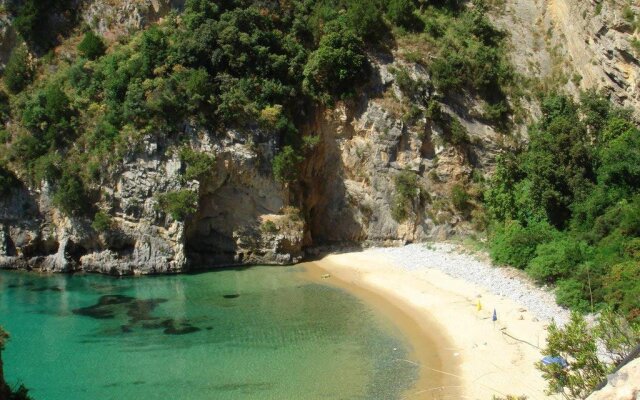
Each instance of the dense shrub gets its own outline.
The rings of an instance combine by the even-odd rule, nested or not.
[[[387,7],[387,16],[392,23],[409,30],[416,30],[420,28],[421,22],[414,13],[416,9],[415,4],[413,0],[389,0]]]
[[[95,214],[91,225],[94,230],[100,233],[108,231],[112,228],[113,222],[110,215],[103,211],[99,211]]]
[[[391,211],[392,217],[398,222],[402,222],[408,218],[413,211],[415,201],[421,199],[422,195],[420,186],[418,180],[418,175],[411,171],[405,170],[397,174],[394,178],[395,193],[393,199]]]
[[[175,221],[184,221],[189,216],[197,211],[198,196],[194,191],[188,190],[179,190],[160,194],[157,198],[159,209],[170,215]]]
[[[56,184],[52,200],[54,205],[66,214],[69,215],[75,215],[83,212],[87,210],[89,201],[82,181],[75,175],[68,173],[63,173],[60,179]]]
[[[294,150],[292,146],[286,146],[273,158],[272,169],[275,178],[279,181],[285,183],[295,181],[298,177],[300,164],[304,159]]]
[[[635,259],[613,265],[604,280],[604,285],[606,289],[605,299],[609,303],[617,306],[628,318],[633,319],[640,320],[640,278],[640,257],[636,257]]]
[[[15,175],[4,166],[0,165],[0,197],[9,194],[13,188],[15,188],[19,183]]]
[[[4,90],[0,90],[0,127],[6,123],[9,119],[11,114],[10,103],[10,98]]]
[[[495,228],[492,237],[492,255],[496,261],[524,268],[538,281],[558,284],[557,298],[560,303],[582,311],[590,311],[606,303],[623,312],[631,319],[640,318],[639,287],[631,277],[638,273],[638,258],[635,243],[640,234],[640,130],[627,117],[629,112],[613,107],[609,101],[593,92],[583,94],[580,104],[563,95],[549,95],[542,103],[543,119],[529,130],[530,141],[527,148],[518,156],[502,157],[485,195],[487,207]],[[545,239],[527,241],[531,218],[555,225],[563,234],[549,233]],[[511,219],[520,221],[515,225]]]
[[[329,33],[322,37],[318,49],[311,54],[304,70],[304,87],[312,95],[326,101],[332,96],[344,97],[353,94],[354,84],[361,83],[365,79],[368,67],[368,63],[363,48],[362,42],[355,32],[345,26],[344,22],[337,21],[326,28]]]
[[[588,247],[585,242],[580,242],[572,238],[560,237],[547,243],[541,243],[536,246],[535,257],[529,261],[527,270],[531,276],[537,280],[545,282],[554,282],[559,279],[568,278],[573,274],[577,266],[590,257]]]
[[[104,55],[106,47],[101,37],[95,34],[93,31],[89,30],[85,34],[81,42],[79,43],[78,48],[79,52],[85,57],[92,60]]]
[[[74,3],[70,0],[8,0],[8,8],[13,16],[12,25],[16,30],[30,45],[43,49],[47,49],[56,43],[58,34],[70,27],[75,23],[75,12]]]
[[[22,91],[25,87],[31,83],[34,73],[27,48],[23,45],[17,46],[19,47],[14,48],[4,70],[4,81],[7,88],[10,92],[15,93]]]
[[[453,205],[456,210],[466,212],[470,206],[469,202],[470,200],[470,196],[464,187],[464,186],[457,184],[452,187],[451,192],[451,200]]]
[[[201,180],[209,174],[210,174],[215,166],[215,157],[211,155],[195,151],[189,147],[183,147],[180,151],[179,155],[182,162],[186,164],[186,168],[184,169],[183,176],[186,180]]]
[[[517,268],[524,269],[535,256],[538,245],[544,243],[551,241],[557,234],[553,227],[545,221],[530,221],[525,227],[519,221],[509,221],[505,224],[499,227],[493,232],[490,245],[490,252],[491,256],[497,263],[513,266]]]

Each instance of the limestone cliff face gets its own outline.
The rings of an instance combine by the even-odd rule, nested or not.
[[[213,132],[183,124],[190,148],[215,157],[215,166],[199,181],[185,181],[177,143],[150,136],[126,155],[118,167],[102,182],[98,207],[112,217],[112,227],[101,233],[92,228],[90,217],[67,217],[52,205],[51,193],[46,184],[38,191],[24,187],[0,199],[0,267],[66,271],[81,270],[115,274],[166,273],[231,264],[285,264],[299,261],[307,248],[326,245],[394,244],[444,238],[471,230],[483,221],[475,219],[479,180],[491,173],[496,157],[510,139],[478,117],[479,101],[462,95],[445,99],[425,89],[419,102],[408,98],[394,80],[398,70],[406,71],[415,82],[429,83],[430,77],[424,68],[403,58],[401,49],[386,55],[369,54],[372,67],[371,83],[353,100],[309,113],[300,134],[318,136],[319,142],[307,155],[301,167],[299,184],[283,185],[274,179],[270,166],[280,144],[258,128],[249,132]],[[581,76],[567,78],[563,86],[577,93],[579,88],[605,87],[619,103],[640,109],[638,59],[629,46],[634,31],[622,19],[620,3],[570,0],[507,0],[504,12],[495,14],[495,21],[511,34],[513,61],[523,75],[555,80],[558,70],[571,69]],[[183,0],[79,0],[82,21],[111,40],[163,18],[171,9],[183,7]],[[199,194],[196,213],[179,222],[158,209],[158,194],[189,188]],[[402,200],[403,216],[398,217],[398,178],[411,176],[413,193]],[[467,134],[463,143],[448,142],[445,121],[455,121]],[[461,188],[467,193],[464,208],[452,201],[452,191]],[[426,119],[427,104],[436,105],[444,117],[439,120]],[[0,36],[13,37],[9,21],[0,20]],[[411,106],[418,107],[420,112],[412,114]]]
[[[303,229],[297,210],[285,207],[287,193],[270,176],[270,164],[263,155],[272,151],[273,144],[266,141],[261,142],[259,136],[238,140],[232,131],[223,136],[212,136],[206,132],[192,132],[190,145],[199,151],[215,155],[216,165],[202,182],[194,181],[185,182],[180,173],[183,166],[174,149],[158,140],[146,139],[141,149],[131,153],[113,174],[114,180],[105,181],[100,207],[112,216],[112,227],[105,234],[96,232],[87,218],[65,216],[53,206],[46,185],[39,193],[22,188],[3,200],[0,206],[0,267],[35,269],[47,271],[66,272],[80,270],[116,274],[169,273],[218,265],[249,264],[279,264],[296,262],[300,259]],[[157,194],[189,187],[199,193],[198,212],[183,222],[174,220],[157,208]],[[266,221],[272,221],[268,229],[262,228]]]
[[[440,104],[444,112],[458,120],[468,131],[470,142],[459,146],[444,143],[442,127],[425,119],[407,123],[401,108],[406,102],[390,71],[407,69],[415,81],[429,82],[429,76],[422,67],[405,61],[396,55],[391,59],[373,59],[375,84],[360,98],[349,104],[342,104],[318,114],[308,130],[321,136],[322,140],[304,170],[305,195],[302,208],[308,213],[308,244],[358,243],[395,244],[432,239],[443,239],[455,233],[468,232],[470,228],[463,215],[452,206],[450,193],[454,184],[467,185],[471,180],[473,170],[490,171],[499,149],[501,135],[488,125],[476,120],[464,113],[457,114],[454,108],[444,103]],[[417,194],[412,200],[406,220],[397,221],[392,214],[397,194],[396,177],[406,170],[417,177]],[[425,102],[434,94],[425,94]]]
[[[586,400],[637,400],[640,396],[640,359],[635,359],[615,373],[607,377],[607,385],[603,388],[591,394]]]
[[[460,120],[469,132],[470,143],[463,146],[444,145],[441,127],[425,121],[406,124],[396,106],[404,102],[390,70],[407,67],[416,80],[429,80],[428,75],[418,66],[396,59],[381,61],[372,56],[373,83],[356,101],[329,109],[319,109],[302,130],[304,134],[319,135],[320,139],[302,167],[301,184],[288,187],[276,181],[271,173],[271,162],[278,149],[274,138],[260,131],[212,133],[185,125],[185,133],[190,139],[188,146],[197,151],[215,156],[215,167],[200,181],[185,181],[181,172],[185,168],[178,155],[178,145],[148,136],[139,147],[133,146],[130,152],[102,184],[100,209],[112,216],[112,227],[102,234],[93,230],[89,217],[67,217],[52,205],[51,196],[46,185],[39,192],[22,188],[0,202],[0,266],[12,268],[30,268],[48,271],[89,271],[115,274],[168,273],[220,265],[255,264],[285,264],[300,261],[305,246],[364,243],[392,244],[446,237],[456,232],[467,232],[471,227],[449,201],[452,184],[469,184],[473,167],[488,171],[498,150],[499,135],[488,126],[456,114],[452,108],[442,104],[443,111]],[[158,209],[157,195],[186,188],[198,192],[197,211],[184,221],[176,221]],[[408,217],[399,223],[391,214],[397,191],[395,179],[403,171],[417,176],[417,194],[410,200]]]
[[[597,88],[610,93],[612,99],[621,105],[636,110],[636,115],[640,117],[640,51],[631,44],[640,38],[640,31],[637,27],[640,4],[632,1],[616,0],[507,0],[503,9],[493,16],[498,26],[509,32],[514,65],[524,76],[540,78],[543,87],[557,87],[577,94],[582,89]]]
[[[82,0],[80,7],[82,8],[81,17],[83,21],[93,29],[109,39],[114,39],[118,37],[140,29],[162,18],[173,9],[181,9],[184,5],[185,0],[118,0],[114,1],[94,0]]]

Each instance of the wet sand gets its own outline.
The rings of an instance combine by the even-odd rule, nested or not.
[[[403,269],[383,254],[370,250],[366,251],[331,255],[320,260],[303,264],[309,279],[342,288],[370,304],[393,322],[403,333],[413,348],[410,360],[399,360],[399,362],[417,362],[420,366],[420,375],[414,387],[405,394],[405,399],[490,399],[494,396],[525,395],[531,400],[553,398],[544,394],[545,382],[533,364],[542,357],[538,347],[544,346],[546,335],[546,321],[539,321],[517,302],[491,293],[478,286],[429,268]],[[496,322],[491,321],[494,307],[498,318]]]

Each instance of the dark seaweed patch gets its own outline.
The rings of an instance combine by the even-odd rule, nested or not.
[[[176,327],[176,326],[172,324],[171,326],[166,328],[163,332],[164,333],[168,335],[181,335],[193,333],[200,331],[200,328],[195,327],[187,323],[183,323],[179,325],[181,326]]]
[[[152,320],[158,319],[155,317],[151,316],[152,311],[157,307],[157,305],[167,301],[166,299],[151,299],[147,300],[137,300],[129,304],[128,307],[127,316],[129,316],[132,323],[136,323],[141,321]]]
[[[226,294],[228,295],[223,295],[223,298],[228,299],[234,299],[239,297],[241,295],[237,294]]]
[[[122,304],[132,303],[135,299],[134,297],[122,295],[102,295],[99,299],[96,305],[99,306],[104,306]]]
[[[90,306],[72,310],[74,314],[86,316],[96,319],[112,319],[117,317],[128,318],[128,323],[119,326],[123,334],[133,332],[136,328],[148,330],[163,330],[164,333],[170,335],[182,335],[196,332],[201,329],[186,322],[176,323],[176,320],[157,317],[152,315],[153,312],[158,305],[167,301],[167,299],[159,298],[141,300],[130,296],[120,295],[104,295],[99,298],[96,304]]]
[[[109,309],[99,306],[94,305],[94,306],[85,307],[72,310],[73,313],[77,315],[87,316],[96,319],[112,319],[116,316],[113,310]]]
[[[39,287],[28,289],[29,291],[36,292],[41,292],[50,291],[59,292],[63,291],[63,289],[59,287],[55,286],[46,286],[42,287]]]
[[[168,328],[172,326],[173,326],[174,322],[172,319],[164,319],[166,320],[156,321],[152,321],[142,322],[141,327],[144,329],[159,329]]]

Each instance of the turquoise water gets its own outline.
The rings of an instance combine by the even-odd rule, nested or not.
[[[419,373],[414,365],[398,360],[406,357],[409,346],[391,324],[360,301],[344,291],[304,280],[300,267],[256,267],[242,270],[225,270],[202,274],[118,279],[94,275],[42,275],[0,271],[0,322],[12,336],[3,355],[6,377],[11,384],[25,383],[36,400],[169,399],[279,399],[395,399],[413,383]]]

